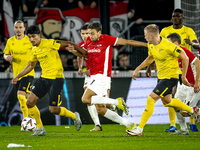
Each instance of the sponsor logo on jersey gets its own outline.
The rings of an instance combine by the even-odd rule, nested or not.
[[[93,48],[95,49],[90,49],[89,48],[88,53],[93,53],[97,52],[100,53],[101,51],[101,49],[97,49]]]

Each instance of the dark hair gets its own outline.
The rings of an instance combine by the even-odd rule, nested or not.
[[[95,29],[97,32],[102,31],[102,25],[98,22],[91,22],[88,26],[87,28],[90,29]]]
[[[175,13],[175,12],[183,14],[183,10],[178,8],[174,10],[173,13]]]
[[[87,30],[87,28],[89,24],[84,24],[81,28],[80,30]]]
[[[175,33],[172,33],[168,35],[167,38],[170,38],[173,43],[176,41],[179,43],[177,44],[181,44],[181,38],[179,34]]]
[[[38,26],[36,25],[30,25],[32,26],[28,27],[26,34],[40,34],[40,30]]]

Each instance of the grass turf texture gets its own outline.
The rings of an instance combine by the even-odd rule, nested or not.
[[[200,132],[192,132],[188,135],[170,135],[171,133],[164,132],[164,129],[168,129],[169,125],[146,125],[144,131],[143,135],[139,137],[125,136],[125,127],[121,125],[106,125],[102,124],[103,131],[97,132],[89,132],[95,125],[83,125],[81,131],[76,131],[73,125],[67,126],[70,128],[64,128],[68,125],[57,126],[53,125],[44,126],[47,132],[45,136],[30,136],[33,132],[20,132],[20,126],[4,127],[0,127],[0,150],[8,149],[12,149],[19,150],[17,149],[50,150],[64,150],[79,150],[77,149],[86,150],[90,149],[101,150],[107,150],[111,149],[118,150],[134,150],[132,149],[153,150],[161,149],[163,150],[168,149],[185,150],[183,149],[192,150],[200,150]],[[6,148],[9,143],[24,144],[26,147],[10,148]],[[200,123],[196,123],[197,126],[200,130]],[[33,147],[28,147],[26,146],[30,145]]]

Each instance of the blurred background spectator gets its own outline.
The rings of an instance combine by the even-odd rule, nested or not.
[[[129,61],[129,55],[126,53],[122,53],[120,54],[119,54],[118,58],[119,62],[119,66],[117,70],[130,70],[131,69]]]
[[[43,0],[22,0],[22,4],[23,16],[35,16],[38,12],[40,7],[43,3]]]
[[[63,50],[59,50],[59,53],[60,57],[63,67],[64,71],[69,71],[70,69],[70,67],[68,65],[68,56],[67,51]]]
[[[71,69],[73,71],[78,71],[78,66],[77,57],[75,55],[72,60],[73,66]]]
[[[98,0],[78,0],[78,6],[80,9],[84,9],[84,6],[90,5],[90,9],[91,7],[92,9],[96,7],[98,3]]]

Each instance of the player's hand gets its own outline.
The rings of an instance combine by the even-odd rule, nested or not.
[[[135,81],[138,74],[138,71],[134,70],[132,76],[132,77]]]
[[[151,77],[151,68],[152,67],[148,66],[146,72],[146,77]]]
[[[190,116],[189,113],[184,112],[181,110],[180,109],[180,113],[183,117],[187,117]]]
[[[85,71],[85,75],[90,76],[90,72],[91,71],[87,70]]]
[[[78,52],[74,49],[74,46],[70,44],[68,44],[68,51],[72,53],[74,52]]]
[[[5,60],[10,62],[11,63],[12,63],[13,57],[12,55],[7,55],[6,57],[5,55]]]
[[[195,82],[194,87],[194,92],[197,93],[200,91],[200,89],[199,82]]]
[[[13,84],[17,84],[17,83],[19,79],[20,78],[16,77],[12,79],[11,83]]]
[[[187,44],[191,45],[191,42],[189,38],[185,38],[184,40],[186,43]]]
[[[83,76],[83,70],[81,69],[78,70],[78,75],[81,76]]]
[[[191,86],[191,85],[186,78],[187,77],[183,77],[182,75],[182,83],[187,86]]]

